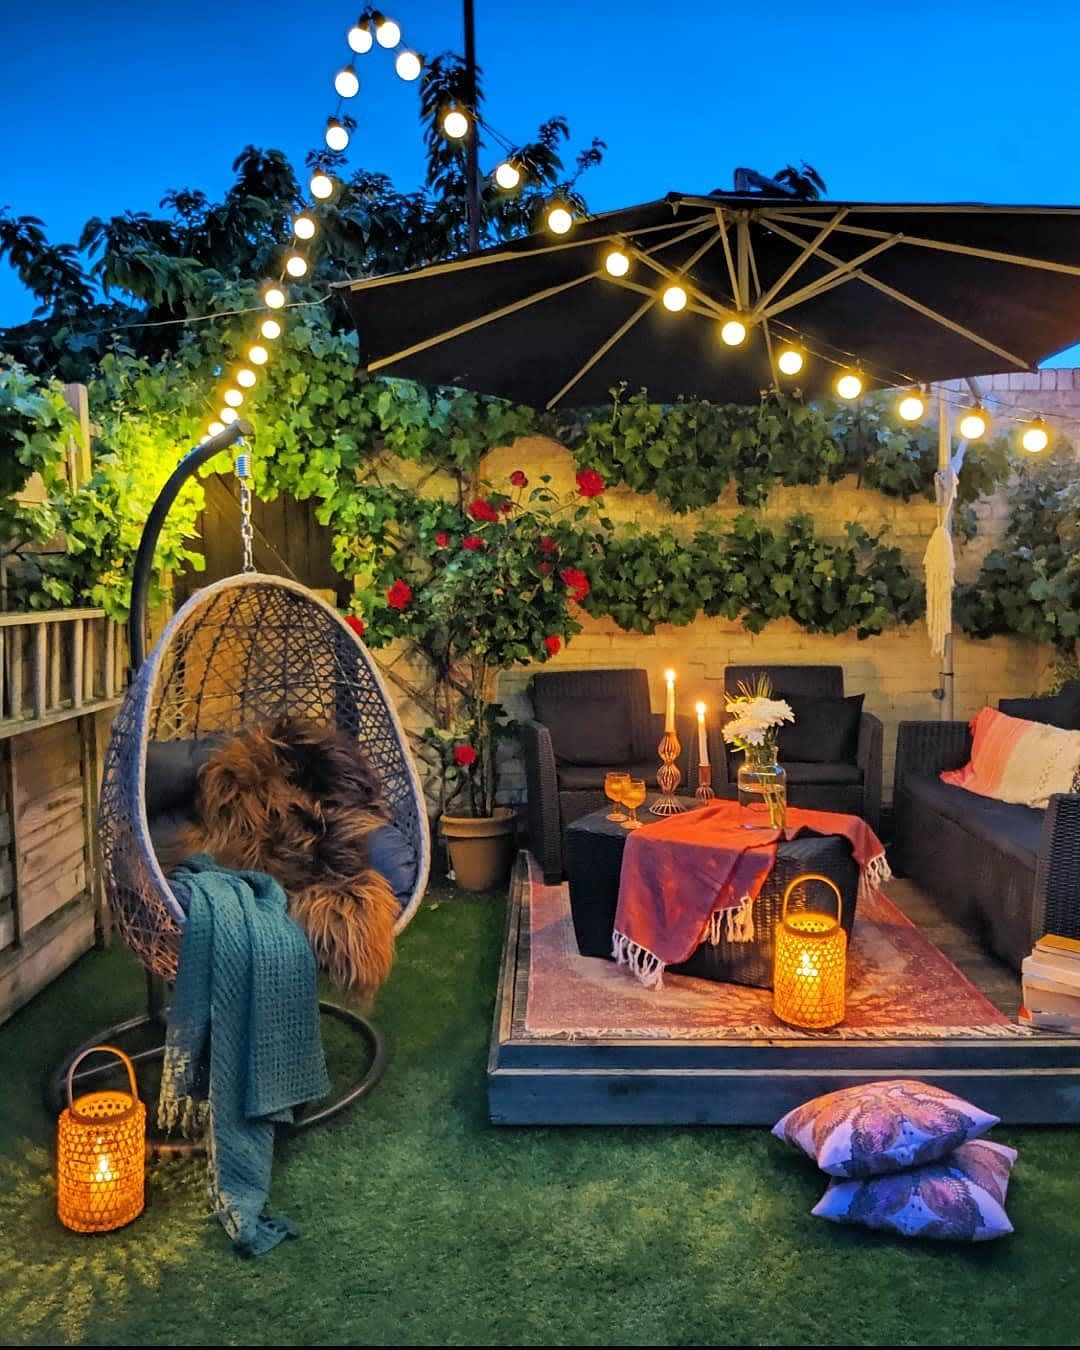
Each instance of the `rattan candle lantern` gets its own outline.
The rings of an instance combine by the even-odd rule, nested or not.
[[[146,1108],[139,1098],[131,1059],[116,1047],[104,1045],[90,1048],[72,1062],[67,1079],[67,1106],[59,1117],[57,1135],[57,1213],[62,1224],[77,1232],[103,1232],[117,1229],[132,1221],[142,1212],[145,1202]],[[78,1064],[90,1054],[108,1052],[120,1057],[128,1072],[130,1091],[97,1091],[72,1099],[73,1076]]]
[[[838,886],[821,874],[805,874],[796,878],[787,886],[783,898],[781,920],[775,933],[773,1000],[775,1014],[782,1020],[796,1027],[821,1030],[835,1026],[843,1020],[845,1009],[846,960],[847,936],[841,924],[842,902]],[[796,888],[814,882],[820,883],[832,889],[836,903],[836,917],[813,909],[788,913],[789,901]]]

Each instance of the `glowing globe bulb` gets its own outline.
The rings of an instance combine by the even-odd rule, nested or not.
[[[777,362],[779,368],[782,373],[789,376],[793,376],[799,373],[804,365],[804,355],[796,348],[786,348],[779,354]]]
[[[270,340],[274,340],[281,336],[282,329],[281,325],[276,319],[268,318],[262,322],[260,329],[261,336],[265,339]]]
[[[364,20],[348,30],[347,41],[350,48],[358,54],[365,54],[371,50],[374,41],[368,21]]]
[[[1024,430],[1021,437],[1022,448],[1028,453],[1037,454],[1045,450],[1049,443],[1049,430],[1041,417],[1036,417]]]
[[[212,437],[217,435],[225,430],[225,426],[223,422],[214,420],[216,421],[211,422],[208,428],[208,435]]]
[[[236,410],[226,405],[219,413],[219,419],[226,424],[230,424],[236,420],[237,416]]]
[[[386,49],[391,49],[398,45],[401,39],[401,28],[395,21],[383,18],[376,24],[375,33],[375,38],[379,45]]]
[[[359,91],[360,83],[355,71],[351,66],[346,66],[337,72],[334,78],[334,87],[339,96],[346,99],[354,97]]]
[[[295,278],[303,277],[308,272],[308,264],[306,259],[298,254],[290,254],[286,260],[285,266],[289,275]]]
[[[284,306],[286,299],[285,293],[277,285],[270,285],[263,291],[263,300],[266,306],[272,309],[278,309]]]
[[[303,214],[295,218],[293,225],[294,233],[297,238],[304,240],[308,240],[312,238],[316,231],[316,224],[313,218],[305,214]]]
[[[734,318],[723,323],[721,330],[721,338],[726,345],[733,346],[741,345],[745,341],[748,331],[745,324],[741,319]]]
[[[268,357],[268,352],[266,348],[258,344],[249,348],[247,355],[248,360],[254,365],[259,366],[266,364]]]
[[[907,422],[915,422],[923,417],[925,410],[925,404],[923,398],[918,393],[909,393],[902,398],[897,407],[897,412],[901,419]]]
[[[989,425],[988,419],[984,411],[979,408],[973,408],[962,417],[959,423],[959,430],[962,438],[969,441],[978,440],[986,433]]]
[[[243,388],[252,388],[256,382],[256,377],[255,372],[248,368],[241,368],[236,375],[236,382]]]
[[[662,303],[667,310],[674,313],[681,311],[686,307],[688,297],[684,288],[679,285],[670,285],[662,292]]]
[[[328,120],[325,136],[327,147],[334,151],[344,151],[349,143],[349,134],[346,128],[339,120],[333,118]]]
[[[496,183],[505,190],[513,190],[518,186],[521,180],[521,173],[518,167],[510,161],[504,161],[497,166],[494,175]]]
[[[847,400],[853,400],[859,397],[863,389],[863,381],[858,375],[852,372],[844,373],[836,382],[836,391],[839,396]]]
[[[415,80],[420,75],[422,68],[422,61],[418,54],[408,49],[404,49],[395,57],[395,70],[398,76],[404,81],[410,82]]]
[[[468,116],[461,109],[451,109],[444,116],[442,122],[442,128],[445,135],[450,139],[458,140],[463,138],[468,134],[470,125]]]
[[[631,265],[629,256],[620,249],[614,249],[606,255],[604,262],[605,268],[609,275],[616,277],[622,277],[627,275]]]
[[[326,173],[318,172],[312,178],[309,185],[312,196],[319,200],[326,200],[333,194],[334,186],[333,181]]]
[[[225,391],[223,396],[225,403],[232,408],[238,408],[243,402],[243,395],[238,389],[230,388]]]
[[[547,226],[554,234],[561,235],[568,233],[573,224],[573,218],[569,210],[564,206],[556,206],[549,210],[546,219]]]

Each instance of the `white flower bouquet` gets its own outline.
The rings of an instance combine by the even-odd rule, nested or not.
[[[775,758],[777,731],[782,724],[795,721],[793,712],[786,700],[773,698],[771,683],[763,675],[752,688],[741,684],[738,694],[726,700],[726,710],[730,717],[721,730],[726,742],[743,751],[749,758]]]

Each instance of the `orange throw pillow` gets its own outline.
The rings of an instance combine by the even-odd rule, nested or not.
[[[987,797],[1037,808],[1047,808],[1051,794],[1080,791],[1080,733],[1007,715],[986,706],[971,720],[973,743],[970,762],[961,769],[942,772],[939,777],[944,782]]]

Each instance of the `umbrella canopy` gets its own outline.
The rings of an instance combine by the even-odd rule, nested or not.
[[[857,367],[868,387],[929,382],[1004,371],[1025,371],[1080,338],[1080,207],[881,204],[801,201],[742,194],[699,196],[673,195],[581,221],[564,237],[535,234],[464,259],[391,276],[340,284],[359,337],[361,363],[366,369],[437,385],[456,385],[539,407],[598,405],[622,381],[666,403],[681,395],[752,404],[766,387],[798,388],[810,399],[828,393],[841,367]],[[790,379],[777,370],[777,354],[793,342],[805,351],[804,368]],[[740,347],[725,346],[718,330],[734,314],[746,321],[750,334]],[[682,312],[669,313],[660,296],[673,283],[684,288],[688,301]],[[610,276],[603,260],[617,246],[631,261],[625,276]]]

